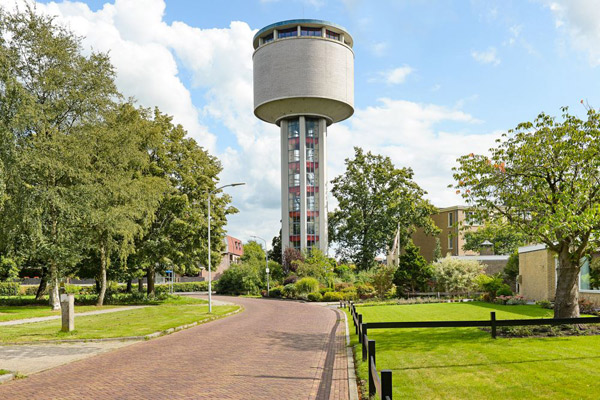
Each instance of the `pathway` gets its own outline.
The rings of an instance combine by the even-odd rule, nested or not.
[[[347,362],[344,344],[344,320],[339,311],[317,305],[306,303],[257,299],[220,297],[220,299],[237,303],[246,309],[242,313],[149,341],[137,343],[130,346],[36,374],[24,379],[0,385],[0,398],[21,399],[240,399],[314,399],[348,400]]]
[[[17,325],[29,323],[39,322],[58,319],[62,318],[61,315],[53,315],[55,316],[37,317],[24,319],[12,320],[0,322],[0,326]],[[79,313],[75,312],[74,316],[77,317],[93,315],[124,311],[134,309],[148,307],[144,305],[142,306],[128,306],[115,308],[111,308],[102,310],[95,311],[91,311]]]

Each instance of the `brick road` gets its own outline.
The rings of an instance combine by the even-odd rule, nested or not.
[[[238,298],[220,298],[243,305],[244,312],[216,321],[149,341],[136,344],[33,375],[23,379],[0,385],[0,399],[289,399],[347,400],[348,394],[346,354],[344,350],[344,323],[337,311],[324,307],[307,303]]]

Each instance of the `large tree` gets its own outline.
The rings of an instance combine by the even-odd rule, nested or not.
[[[437,233],[437,228],[430,217],[436,209],[422,197],[427,193],[413,181],[413,171],[409,168],[396,168],[389,157],[364,152],[361,148],[355,147],[355,155],[353,159],[346,159],[346,172],[332,180],[333,185],[332,193],[339,203],[339,208],[332,213],[330,218],[332,241],[338,243],[337,254],[343,258],[352,260],[361,269],[367,269],[375,265],[375,255],[386,251],[396,232],[400,230],[401,244],[404,244],[415,227],[423,227],[427,233]]]
[[[459,167],[455,169],[456,188],[468,202],[478,208],[482,217],[504,219],[515,228],[533,240],[544,244],[558,255],[557,283],[554,314],[556,318],[579,316],[578,293],[578,278],[582,258],[597,249],[600,232],[600,115],[594,109],[588,109],[586,121],[569,114],[567,108],[563,108],[562,121],[542,113],[532,122],[523,122],[499,139],[497,147],[490,149],[490,156],[470,154],[459,158]]]
[[[397,293],[399,296],[426,289],[427,284],[433,277],[433,270],[431,266],[419,252],[419,248],[410,241],[409,241],[403,252],[400,256],[398,266],[395,271],[393,282],[396,286]]]
[[[489,241],[493,244],[495,254],[508,255],[517,251],[519,246],[523,246],[529,242],[529,238],[521,231],[514,229],[512,225],[503,220],[486,222],[483,226],[473,230],[470,226],[464,228],[468,228],[464,233],[464,241],[463,250],[480,251],[482,247],[482,242]]]

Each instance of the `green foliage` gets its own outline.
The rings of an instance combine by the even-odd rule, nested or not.
[[[339,279],[344,282],[349,282],[351,283],[355,281],[356,277],[354,273],[356,269],[355,265],[349,264],[339,264],[341,265],[337,265],[334,269],[334,272],[338,279]]]
[[[523,122],[499,139],[497,147],[490,149],[491,156],[469,154],[458,159],[459,167],[455,169],[454,177],[457,182],[455,187],[471,205],[478,209],[486,220],[504,220],[533,242],[542,243],[558,254],[558,268],[555,317],[577,317],[576,289],[581,258],[597,249],[600,238],[600,192],[597,185],[600,180],[600,113],[589,107],[586,121],[569,114],[565,106],[561,121],[542,113],[532,122]]]
[[[326,283],[328,278],[333,275],[333,268],[329,260],[321,250],[317,249],[312,249],[312,251],[304,256],[304,261],[300,260],[297,260],[292,263],[296,265],[296,272],[299,277],[312,277],[318,279],[321,283]]]
[[[398,296],[403,296],[409,292],[424,291],[428,283],[433,277],[433,269],[419,253],[419,248],[409,241],[403,252],[399,258],[399,264],[394,274],[393,282],[396,286]]]
[[[319,302],[322,300],[323,296],[318,292],[311,292],[313,293],[309,293],[307,296],[308,301],[315,302]]]
[[[0,296],[15,296],[19,295],[19,288],[20,286],[18,282],[0,282]]]
[[[269,292],[269,297],[273,297],[277,298],[282,296],[283,290],[283,286],[276,286],[272,288],[271,288]]]
[[[229,267],[221,276],[216,287],[217,292],[221,294],[231,294],[235,295],[248,294],[260,295],[260,290],[263,285],[261,277],[261,270],[254,265],[242,263],[244,264],[235,264]]]
[[[433,256],[433,262],[437,261],[442,258],[442,254],[440,238],[436,236],[435,241],[435,246]]]
[[[504,284],[503,283],[497,291],[496,290],[496,295],[499,296],[512,296],[513,294],[512,290],[511,289],[508,285]]]
[[[395,270],[394,266],[388,266],[383,265],[376,267],[371,283],[374,288],[376,293],[379,298],[384,298],[388,292],[392,289]]]
[[[11,258],[3,256],[0,256],[0,281],[8,281],[18,279],[19,269],[16,262]]]
[[[466,293],[477,289],[477,277],[484,273],[484,267],[478,261],[472,260],[463,260],[446,257],[433,264],[435,281],[439,291],[443,291],[453,293]]]
[[[548,300],[539,300],[541,301],[536,301],[536,303],[535,304],[540,306],[541,308],[548,309],[553,309],[554,307],[552,303]]]
[[[489,300],[493,300],[498,294],[499,289],[505,286],[503,279],[498,276],[490,276],[483,274],[476,277],[475,281],[479,290],[487,293]]]
[[[469,250],[479,252],[481,249],[481,244],[487,240],[494,244],[494,254],[512,254],[516,252],[520,246],[526,245],[529,241],[527,235],[516,229],[511,225],[502,220],[488,221],[481,227],[472,231],[468,225],[463,228],[469,229],[464,232],[464,241],[463,250]]]
[[[294,283],[289,283],[284,286],[281,292],[284,297],[289,298],[294,298],[297,296],[298,292]]]
[[[283,258],[281,238],[281,228],[278,235],[273,237],[271,245],[271,250],[268,251],[268,255],[269,259],[274,261],[281,265],[282,263],[283,265]]]
[[[317,279],[310,277],[306,277],[297,281],[295,284],[296,289],[298,293],[310,293],[315,292],[319,290],[319,282]]]
[[[289,247],[284,250],[283,261],[282,265],[286,274],[291,272],[296,273],[297,261],[304,262],[304,256],[299,250]]]
[[[338,302],[342,300],[344,300],[344,294],[339,292],[325,292],[327,293],[323,294],[322,301],[327,302]]]
[[[510,255],[506,265],[503,271],[503,275],[505,280],[509,282],[515,282],[519,273],[519,258],[518,251],[517,251]]]
[[[265,253],[263,247],[257,242],[252,240],[242,246],[244,247],[244,253],[241,258],[242,262],[252,262],[265,263]]]
[[[339,203],[339,208],[332,213],[329,221],[331,233],[330,240],[338,243],[337,254],[343,258],[352,260],[360,270],[370,269],[375,263],[375,256],[379,253],[385,252],[390,242],[395,236],[399,226],[405,227],[401,232],[401,243],[405,242],[414,227],[423,227],[427,233],[437,233],[438,229],[430,218],[435,208],[427,201],[423,199],[425,193],[413,180],[413,170],[405,168],[396,169],[390,158],[363,152],[361,148],[355,147],[355,159],[346,159],[346,170],[344,174],[335,178],[332,182],[332,193]]]
[[[376,293],[375,289],[373,285],[366,283],[368,284],[358,284],[354,287],[356,287],[356,291],[358,298],[363,299],[369,299],[375,297]]]

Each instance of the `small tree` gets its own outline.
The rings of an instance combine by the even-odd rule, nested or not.
[[[476,277],[484,273],[484,266],[475,260],[461,260],[450,257],[446,257],[433,264],[434,276],[439,290],[456,294],[474,291],[478,285]]]
[[[409,292],[413,292],[424,289],[427,283],[433,276],[433,272],[431,267],[424,258],[419,254],[419,248],[410,241],[403,251],[405,252],[399,257],[399,264],[394,274],[393,282],[396,286],[398,296],[406,295]]]
[[[455,169],[456,190],[476,209],[481,210],[483,219],[503,219],[532,240],[544,244],[558,255],[557,282],[554,314],[555,318],[574,317],[579,315],[579,298],[578,281],[581,259],[597,249],[600,239],[600,114],[593,109],[588,110],[586,122],[569,114],[565,106],[562,122],[542,113],[532,122],[522,123],[499,139],[497,147],[490,149],[491,156],[469,154],[458,159],[459,167]]]
[[[295,272],[297,267],[295,261],[304,261],[304,256],[301,252],[296,249],[289,247],[285,249],[283,256],[283,264],[284,272],[287,274],[291,272]]]
[[[387,293],[392,289],[395,269],[393,266],[381,265],[376,268],[371,282],[379,298],[384,298]]]
[[[433,256],[433,260],[434,262],[437,261],[442,258],[442,254],[440,238],[436,236],[435,241],[435,246]]]

